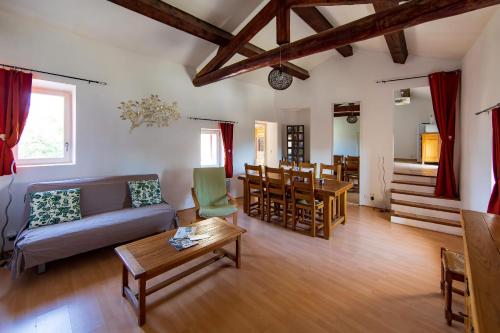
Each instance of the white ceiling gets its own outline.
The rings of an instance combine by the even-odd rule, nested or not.
[[[0,10],[42,21],[52,25],[67,29],[75,33],[119,47],[148,55],[160,57],[193,68],[198,68],[217,49],[215,45],[125,9],[105,0],[0,0]],[[405,30],[410,55],[455,59],[462,58],[478,36],[496,8],[497,6],[421,25]],[[165,0],[164,1],[195,16],[233,33],[237,32],[245,19],[259,8],[267,0]],[[335,25],[344,24],[373,13],[373,7],[369,5],[354,5],[352,6],[329,6],[320,8],[321,12]],[[274,20],[253,38],[251,42],[265,49],[276,48],[275,35],[275,24]],[[334,50],[293,61],[298,65],[309,70],[333,56],[339,56]],[[291,24],[292,41],[315,33],[298,17],[292,13]],[[384,37],[380,37],[354,44],[355,48],[388,52]],[[242,79],[261,84],[266,84],[265,76],[269,70],[263,69],[253,73],[242,75]],[[243,58],[236,55],[232,62]]]

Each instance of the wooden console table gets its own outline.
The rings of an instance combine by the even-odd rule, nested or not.
[[[464,243],[466,286],[466,290],[465,295],[467,316],[465,322],[466,332],[471,332],[473,325],[475,333],[496,333],[500,332],[500,216],[464,210],[461,214],[462,216],[462,225],[464,233]]]
[[[173,230],[149,237],[121,246],[115,249],[123,264],[122,287],[122,296],[128,299],[137,314],[139,327],[146,323],[146,296],[151,294],[225,257],[234,261],[237,268],[240,268],[241,260],[241,236],[246,230],[219,218],[213,218],[189,225],[197,227],[197,234],[209,233],[211,237],[200,241],[197,245],[181,251],[177,251],[167,242],[177,231]],[[174,268],[212,252],[214,256],[194,266],[155,285],[146,288],[147,281]],[[138,292],[136,295],[129,287],[129,272],[138,282]],[[232,254],[221,248],[232,242],[236,242],[236,253]]]

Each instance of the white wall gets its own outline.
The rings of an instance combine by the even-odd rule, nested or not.
[[[278,135],[279,137],[278,122],[266,122],[266,165],[270,167],[278,167],[280,158],[279,151],[279,146],[278,141],[279,143]]]
[[[420,124],[425,122],[429,122],[430,116],[434,114],[432,102],[429,87],[423,87],[411,90],[411,103],[406,105],[394,105],[394,158],[414,159],[418,159],[418,145],[420,141],[418,129]],[[423,93],[421,90],[426,90],[427,94]]]
[[[287,132],[286,125],[304,125],[304,159],[309,162],[311,154],[311,133],[310,135],[311,127],[311,112],[309,108],[289,108],[287,109],[281,109],[278,113],[278,117],[280,125],[281,151],[280,158],[286,158],[287,152]]]
[[[359,143],[360,125],[359,116],[358,118],[358,122],[351,124],[347,122],[347,116],[345,117],[335,117],[333,121],[333,155],[355,156],[359,156]]]
[[[192,71],[177,64],[115,48],[47,25],[0,12],[0,62],[9,64],[106,81],[106,87],[41,75],[34,77],[76,84],[76,165],[27,168],[20,168],[13,188],[15,200],[10,210],[12,224],[8,231],[16,229],[20,221],[26,184],[33,182],[69,178],[151,173],[160,174],[163,196],[177,209],[192,207],[190,188],[192,184],[192,168],[200,165],[200,128],[216,127],[218,123],[189,121],[186,116],[198,116],[238,121],[234,134],[234,157],[235,175],[242,173],[244,163],[254,159],[254,120],[276,121],[274,109],[274,94],[272,90],[234,80],[228,80],[201,88],[194,88],[190,78]],[[159,94],[162,99],[169,102],[177,101],[183,118],[167,128],[137,128],[129,135],[129,123],[120,119],[117,107],[121,101],[145,97],[152,93]],[[3,210],[7,200],[7,184],[11,177],[0,177],[0,222],[4,222]],[[241,188],[238,180],[234,179],[232,188],[236,193]]]
[[[393,168],[393,90],[400,88],[412,88],[427,85],[426,79],[421,79],[376,85],[375,80],[397,77],[420,75],[443,70],[453,70],[459,68],[460,61],[436,59],[410,56],[406,64],[402,65],[393,63],[389,54],[368,51],[356,48],[353,56],[346,58],[336,56],[312,70],[310,79],[305,81],[295,80],[291,88],[285,91],[276,93],[276,109],[293,108],[311,108],[311,114],[311,160],[318,163],[327,163],[331,161],[332,143],[331,107],[332,103],[342,103],[346,101],[361,101],[360,138],[360,204],[382,206],[384,202],[383,186],[379,158],[385,157],[386,180],[391,180]],[[372,192],[375,196],[375,202],[370,202],[369,196]]]
[[[474,113],[500,102],[500,12],[498,8],[478,39],[463,59],[461,126],[462,141],[461,178],[461,193],[463,208],[481,211],[486,211],[492,187],[492,142],[491,115],[485,114],[477,116]]]

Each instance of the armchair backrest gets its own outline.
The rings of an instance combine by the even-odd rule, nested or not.
[[[194,190],[200,207],[227,205],[228,203],[226,184],[225,171],[224,167],[218,167],[214,168],[194,168],[193,172]]]

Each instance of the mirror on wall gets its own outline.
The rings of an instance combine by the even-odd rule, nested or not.
[[[435,120],[430,89],[428,85],[423,87],[396,89],[393,96],[394,119],[394,161],[395,171],[402,171],[422,174],[425,175],[436,175],[440,154],[441,141]]]
[[[348,193],[348,203],[359,204],[359,186],[360,164],[360,102],[352,102],[350,103],[342,103],[334,104],[333,109],[333,151],[332,160],[333,164],[342,164],[342,180],[353,182],[354,186]]]

